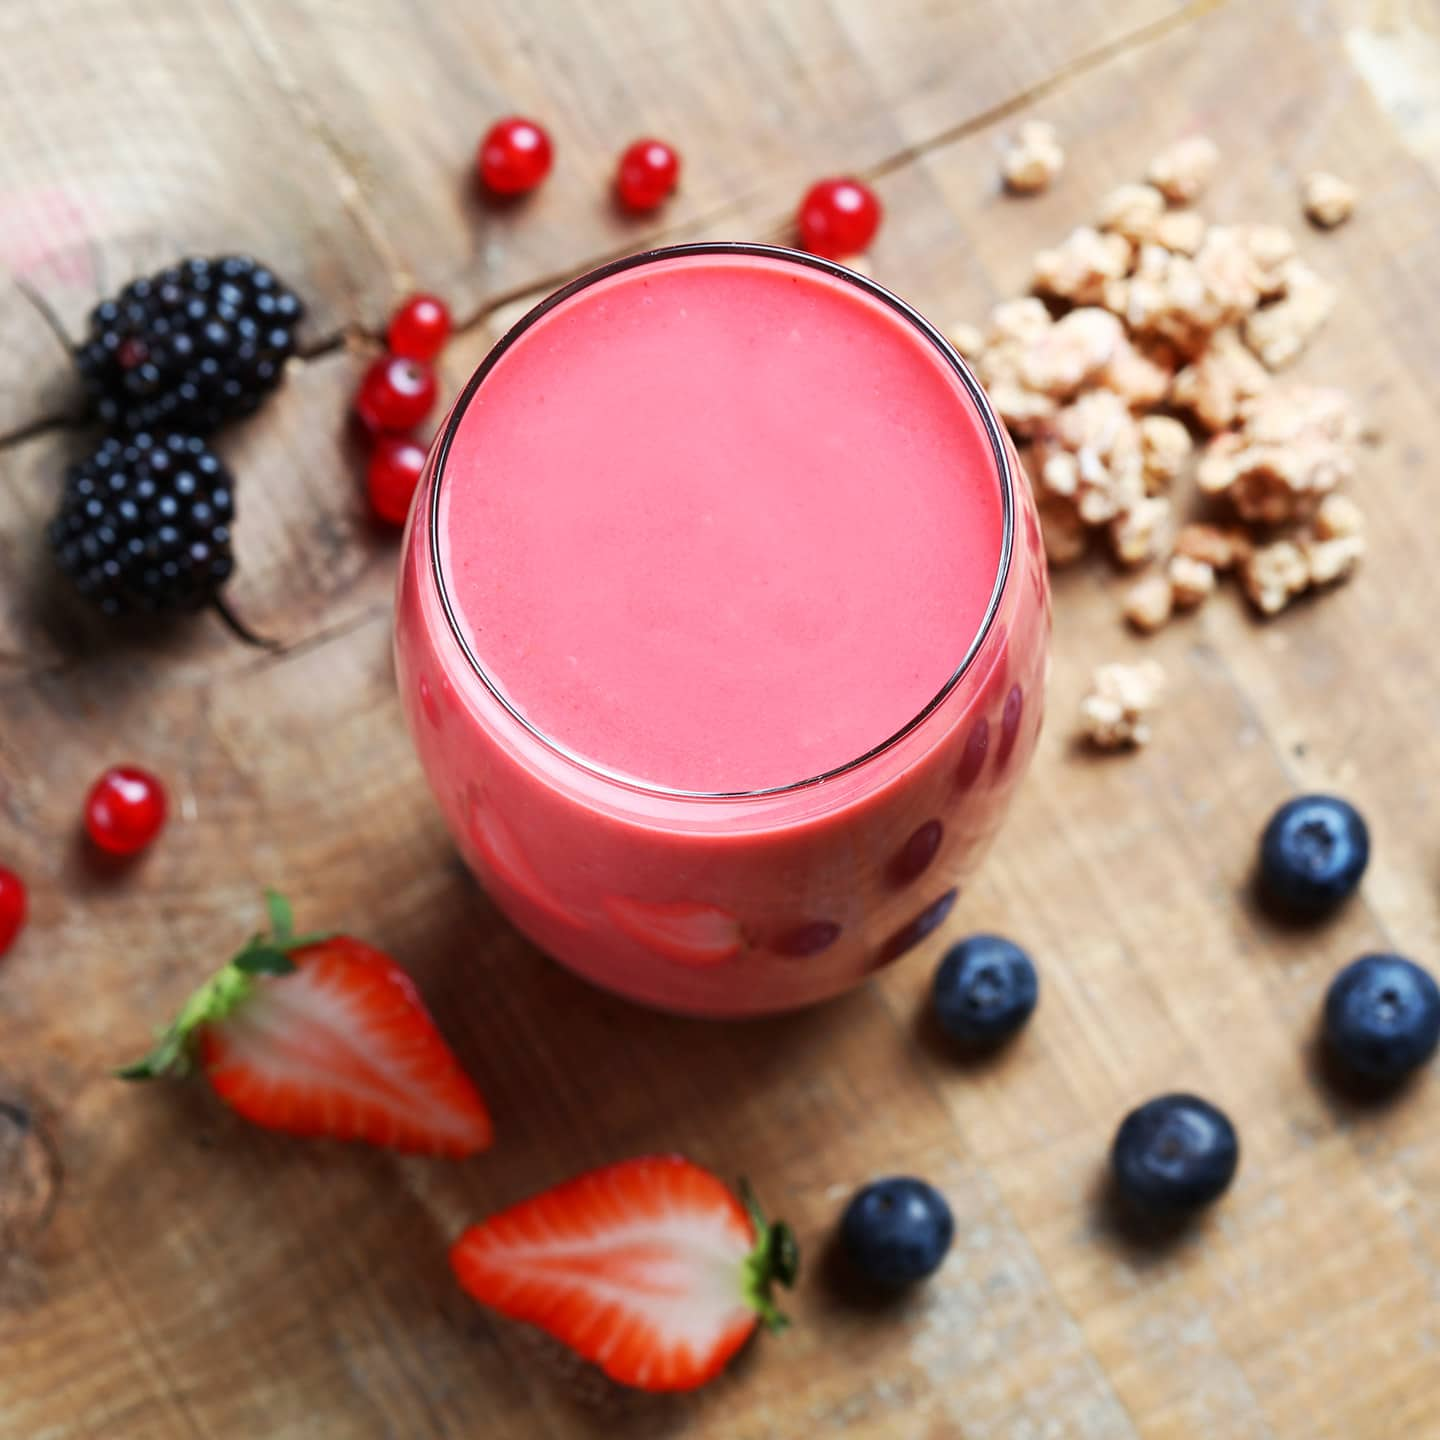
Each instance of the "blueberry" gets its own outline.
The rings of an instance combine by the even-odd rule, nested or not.
[[[1393,954],[1368,954],[1339,971],[1327,993],[1324,1010],[1324,1034],[1331,1051],[1351,1072],[1377,1080],[1394,1081],[1423,1065],[1440,1046],[1440,987],[1427,971],[1406,958]]]
[[[933,977],[933,1002],[938,1023],[946,1035],[963,1046],[972,1047],[997,1043],[1019,1031],[1034,1010],[1038,996],[1038,977],[1028,954],[1006,938],[978,933],[958,943],[948,951]]]
[[[1283,804],[1270,819],[1261,838],[1260,875],[1264,895],[1276,906],[1296,918],[1317,918],[1333,910],[1357,888],[1369,859],[1369,835],[1364,820],[1353,806],[1339,797],[1306,794]]]
[[[1111,1152],[1111,1168],[1120,1193],[1137,1208],[1158,1215],[1176,1215],[1195,1210],[1215,1200],[1231,1184],[1239,1159],[1238,1137],[1228,1117],[1208,1102],[1187,1094],[1168,1094],[1147,1102],[1127,1115],[1118,1129]]]
[[[865,1280],[878,1288],[896,1290],[923,1279],[937,1271],[951,1245],[954,1231],[953,1217],[944,1196],[924,1181],[907,1177],[889,1177],[869,1183],[852,1197],[843,1215],[840,1231],[841,1246],[852,1267]]]

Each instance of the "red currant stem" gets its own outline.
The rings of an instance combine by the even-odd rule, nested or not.
[[[244,643],[259,648],[274,651],[281,649],[283,644],[278,640],[259,635],[237,616],[223,597],[218,594],[211,602],[212,608],[228,629]]]

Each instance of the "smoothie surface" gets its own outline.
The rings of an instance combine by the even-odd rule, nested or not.
[[[798,782],[853,761],[904,727],[941,689],[969,648],[993,590],[1002,542],[1002,493],[988,441],[972,401],[938,350],[906,319],[850,283],[781,259],[706,254],[650,263],[594,283],[549,313],[508,348],[468,404],[446,461],[438,512],[437,555],[454,612],[485,672],[532,726],[586,760],[654,786],[691,791],[750,791]]]

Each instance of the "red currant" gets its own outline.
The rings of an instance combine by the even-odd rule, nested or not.
[[[362,379],[355,401],[355,410],[363,424],[374,433],[407,431],[426,417],[434,403],[437,388],[433,370],[424,362],[387,353],[372,364]]]
[[[533,121],[521,117],[511,116],[497,121],[482,140],[478,155],[479,174],[485,186],[495,194],[503,196],[519,195],[531,191],[544,180],[552,165],[552,147],[547,132]]]
[[[167,812],[166,792],[160,780],[145,770],[132,766],[115,766],[105,771],[91,788],[85,805],[85,827],[93,843],[108,853],[120,856],[134,855],[148,846],[163,827]]]
[[[679,154],[669,145],[657,139],[648,138],[635,141],[622,155],[616,181],[617,193],[622,204],[631,211],[642,212],[653,210],[661,204],[676,187],[680,166]]]
[[[810,188],[801,205],[798,220],[801,242],[807,251],[833,259],[841,259],[862,253],[873,239],[881,221],[881,206],[873,191],[861,182],[847,178],[821,180]]]
[[[372,509],[378,518],[393,525],[403,525],[426,462],[426,451],[420,444],[406,437],[383,436],[378,438],[368,467],[367,490]]]
[[[25,885],[17,874],[0,866],[0,955],[6,954],[24,925],[27,912],[27,893]]]
[[[415,294],[391,316],[388,332],[389,351],[394,355],[420,361],[431,361],[439,354],[450,334],[451,318],[448,309],[441,300],[429,294]]]

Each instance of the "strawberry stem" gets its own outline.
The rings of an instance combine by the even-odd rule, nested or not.
[[[295,934],[290,903],[276,891],[268,890],[265,897],[270,930],[251,937],[228,964],[191,994],[174,1022],[160,1034],[157,1044],[146,1056],[115,1071],[117,1077],[129,1080],[151,1079],[168,1074],[188,1074],[198,1033],[204,1026],[221,1021],[245,1003],[252,996],[260,977],[280,977],[295,972],[294,952],[329,938],[325,933]]]
[[[740,1197],[750,1215],[755,1233],[755,1244],[744,1264],[744,1293],[747,1301],[768,1329],[777,1333],[789,1327],[790,1320],[776,1305],[771,1291],[777,1282],[786,1288],[792,1288],[798,1275],[800,1259],[798,1243],[791,1227],[782,1220],[772,1223],[767,1220],[748,1181],[741,1179],[738,1189]]]

